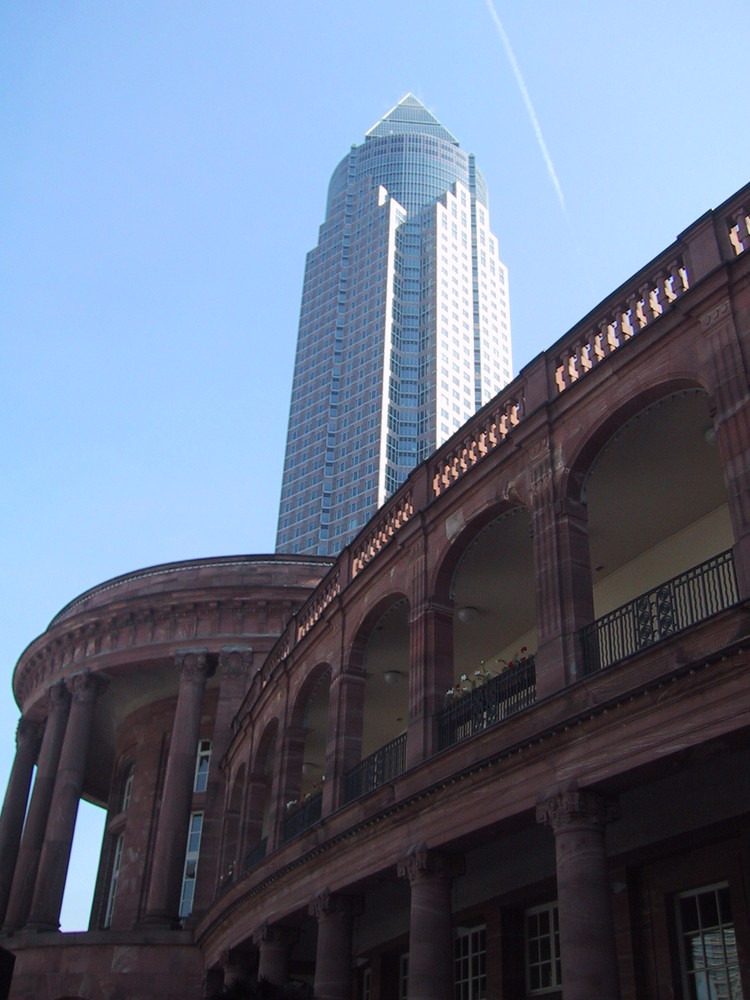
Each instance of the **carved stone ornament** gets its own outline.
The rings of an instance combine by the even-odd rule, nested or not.
[[[282,947],[291,947],[297,940],[299,936],[299,932],[297,928],[290,927],[278,924],[271,924],[265,922],[253,933],[253,942],[258,948],[262,943],[276,944]]]
[[[64,681],[59,681],[48,688],[48,712],[51,713],[58,711],[67,707],[69,700],[69,693]]]
[[[729,300],[725,300],[718,305],[712,308],[701,316],[701,324],[703,328],[707,330],[728,318],[731,314]]]
[[[555,834],[563,831],[567,828],[582,824],[603,827],[608,823],[618,819],[620,814],[617,802],[610,796],[574,789],[551,797],[537,805],[536,815],[538,823],[551,826]]]
[[[204,649],[198,650],[183,650],[176,653],[175,658],[176,665],[180,671],[182,681],[197,683],[203,683],[209,674],[208,650]]]
[[[405,857],[398,862],[397,869],[398,876],[409,878],[410,884],[419,879],[427,877],[432,877],[442,879],[450,879],[465,874],[465,860],[463,855],[456,855],[428,850],[425,844],[421,843],[410,848]]]
[[[30,745],[37,749],[41,741],[43,727],[38,723],[28,719],[21,718],[18,723],[16,733],[16,745],[19,749],[23,746]]]
[[[85,670],[73,675],[69,681],[69,686],[71,690],[73,700],[77,702],[85,702],[94,701],[98,695],[106,685],[104,679],[91,672],[90,670]]]
[[[362,912],[363,906],[361,897],[338,894],[331,894],[327,888],[313,898],[309,906],[309,914],[319,920],[329,916],[352,917]]]
[[[254,653],[252,647],[236,646],[228,646],[221,649],[219,657],[219,669],[221,674],[227,676],[236,676],[248,674],[253,662]]]

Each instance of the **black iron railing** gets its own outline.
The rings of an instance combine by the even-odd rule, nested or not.
[[[735,571],[731,549],[720,554],[663,583],[602,617],[582,630],[584,658],[584,674],[588,676],[734,605],[739,598]]]
[[[246,873],[256,866],[265,858],[267,849],[267,839],[265,836],[245,856],[243,866],[243,872]]]
[[[382,747],[362,761],[353,769],[345,775],[345,801],[349,802],[377,788],[402,774],[406,768],[406,734],[404,733]]]
[[[322,790],[311,795],[301,803],[285,818],[283,826],[283,838],[285,842],[299,835],[321,819],[322,811]]]
[[[451,697],[451,702],[441,710],[438,717],[439,733],[439,747],[443,749],[499,723],[504,719],[532,705],[536,699],[535,656],[530,656],[469,692]]]

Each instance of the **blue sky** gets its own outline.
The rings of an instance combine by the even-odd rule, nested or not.
[[[0,787],[6,784],[18,714],[9,686],[13,666],[23,649],[70,598],[107,578],[154,563],[198,556],[273,551],[304,257],[316,241],[330,173],[352,144],[407,91],[414,92],[477,158],[488,184],[492,225],[509,272],[515,371],[544,349],[701,215],[750,180],[750,69],[745,53],[750,24],[748,0],[719,0],[710,7],[695,0],[494,3],[541,130],[541,141],[487,0],[382,0],[377,4],[335,0],[52,2],[8,0],[0,6],[0,368],[2,561],[0,637],[6,681],[0,691]],[[85,927],[101,825],[82,812],[63,915],[65,930]]]

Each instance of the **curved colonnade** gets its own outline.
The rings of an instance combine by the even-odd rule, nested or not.
[[[740,955],[750,953],[750,905],[745,891],[750,823],[747,807],[750,555],[750,268],[747,189],[685,233],[682,239],[537,360],[411,477],[337,560],[267,557],[175,564],[103,584],[66,608],[19,660],[14,685],[22,714],[16,762],[0,826],[7,942],[17,957],[16,996],[51,996],[37,969],[53,967],[69,995],[104,997],[120,949],[128,949],[130,996],[195,997],[235,978],[307,981],[321,1000],[396,998],[448,1000],[458,982],[464,997],[562,995],[568,1000],[656,995],[696,972],[685,967],[683,909],[714,892]],[[80,794],[108,806],[108,821],[90,932],[72,941],[55,934],[61,897],[60,872]],[[37,758],[37,778],[21,838],[31,768]],[[74,969],[88,947],[88,980]],[[723,975],[741,976],[727,958]],[[46,716],[38,758],[34,741]]]

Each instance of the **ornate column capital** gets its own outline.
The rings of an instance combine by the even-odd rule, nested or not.
[[[48,711],[50,714],[55,711],[67,708],[70,698],[70,694],[64,681],[60,680],[48,688]]]
[[[252,935],[253,943],[258,947],[264,944],[275,944],[285,948],[290,947],[295,944],[299,937],[299,929],[279,924],[271,924],[264,922]]]
[[[465,860],[463,855],[457,855],[428,850],[426,844],[422,843],[411,847],[404,858],[397,863],[397,872],[399,876],[408,878],[411,885],[421,879],[430,877],[447,880],[463,875],[465,871]]]
[[[219,655],[219,670],[222,675],[231,676],[248,675],[253,662],[254,654],[253,648],[249,646],[226,646],[221,648]]]
[[[207,648],[179,650],[175,655],[175,663],[181,675],[181,682],[203,684],[208,677],[213,673],[213,664],[210,663]]]
[[[16,731],[16,746],[19,751],[25,748],[33,749],[35,755],[38,751],[41,741],[43,729],[42,725],[34,721],[22,717],[18,723]]]
[[[347,918],[359,915],[363,910],[363,902],[361,897],[330,893],[330,889],[326,888],[315,896],[309,905],[309,914],[319,921],[323,918],[336,915]]]
[[[73,702],[82,703],[93,702],[104,689],[106,686],[106,681],[101,677],[93,673],[89,670],[85,670],[73,675],[69,680],[69,686]]]
[[[620,817],[619,805],[613,797],[589,791],[571,789],[552,796],[537,805],[536,812],[537,822],[544,825],[549,825],[556,835],[575,826],[603,827]]]

